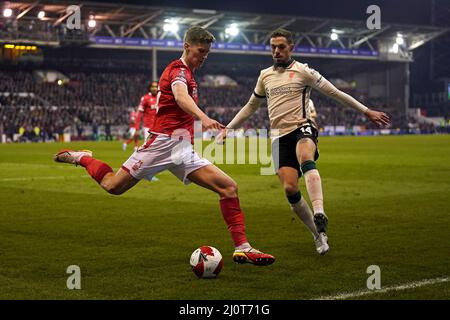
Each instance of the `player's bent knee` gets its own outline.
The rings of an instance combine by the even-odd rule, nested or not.
[[[123,193],[124,192],[123,188],[120,188],[119,186],[109,183],[102,183],[101,185],[104,190],[113,195],[119,195]]]
[[[298,159],[301,164],[307,161],[311,161],[314,160],[314,156],[315,150],[311,150],[313,149],[309,150],[303,150],[298,153],[298,155],[299,159]]]
[[[236,183],[234,181],[233,183],[227,186],[220,189],[218,193],[219,193],[222,198],[233,198],[237,197],[238,187]]]
[[[316,147],[312,141],[311,139],[301,139],[299,142],[300,145],[304,145],[297,152],[298,159],[300,163],[303,163],[307,161],[314,160],[315,153],[316,151]]]
[[[302,163],[306,162],[307,161],[313,161],[314,159],[314,155],[310,155],[312,154],[309,152],[303,152],[305,153],[300,153],[299,158],[299,162]]]
[[[285,194],[288,195],[296,194],[298,191],[298,185],[296,184],[285,183],[283,187],[284,187]]]

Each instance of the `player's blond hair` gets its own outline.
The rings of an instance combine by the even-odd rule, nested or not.
[[[186,31],[184,38],[184,42],[186,42],[192,44],[200,43],[203,44],[209,44],[213,42],[215,42],[215,37],[210,32],[203,28],[199,26],[193,26]]]

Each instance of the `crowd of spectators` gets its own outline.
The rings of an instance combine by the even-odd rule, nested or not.
[[[20,131],[28,133],[29,140],[52,138],[54,133],[61,135],[69,127],[75,136],[82,136],[86,127],[94,128],[100,126],[127,126],[130,108],[136,108],[140,98],[144,93],[149,79],[148,73],[126,72],[70,72],[64,74],[71,80],[62,84],[43,82],[31,71],[0,71],[0,117],[2,130],[9,136]],[[238,86],[220,87],[199,87],[199,106],[211,117],[226,125],[248,100],[255,86],[256,78],[248,76],[234,76]],[[375,128],[363,115],[349,108],[342,107],[335,101],[313,91],[312,95],[318,114],[318,123],[320,127],[331,126],[341,126],[350,127],[358,125],[368,128]],[[348,92],[359,100],[369,106],[390,113],[394,128],[407,127],[405,114],[398,108],[388,107],[380,101],[358,96],[356,92]],[[243,127],[246,128],[269,128],[267,108],[261,107]],[[37,136],[35,128],[40,128]],[[96,130],[91,129],[93,137]]]
[[[56,82],[43,82],[30,72],[22,72],[0,72],[0,94],[0,105],[5,106],[32,107],[30,106],[69,106],[73,107],[77,106],[88,107],[102,106],[107,107],[128,107],[137,103],[140,96],[145,90],[148,80],[145,74],[97,73],[86,73],[76,72],[66,74],[70,81],[60,85]]]
[[[3,130],[9,140],[13,141],[15,133],[21,135],[26,131],[31,133],[25,136],[26,140],[33,141],[37,140],[44,141],[57,139],[65,133],[71,133],[73,137],[80,139],[87,138],[98,139],[98,127],[102,127],[105,130],[113,125],[123,125],[127,123],[128,119],[128,113],[121,108],[115,107],[45,107],[40,106],[36,107],[0,107],[0,120]],[[35,128],[39,129],[40,135],[33,136]],[[89,132],[89,137],[85,135]]]

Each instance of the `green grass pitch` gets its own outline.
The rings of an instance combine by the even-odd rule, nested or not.
[[[238,183],[241,204],[246,216],[248,237],[253,245],[276,256],[277,262],[267,267],[234,264],[231,257],[233,250],[232,242],[220,213],[217,195],[194,185],[185,186],[168,172],[159,175],[160,182],[143,181],[123,196],[108,195],[87,174],[83,168],[52,162],[52,155],[62,147],[92,149],[96,157],[107,162],[117,170],[132,152],[122,152],[120,142],[96,142],[61,144],[0,144],[0,299],[311,299],[366,290],[367,267],[374,264],[380,266],[382,288],[408,284],[423,280],[450,277],[450,135],[436,136],[320,137],[318,168],[321,172],[325,199],[325,208],[330,220],[329,227],[330,251],[325,257],[316,254],[311,235],[290,210],[277,177],[259,175],[260,165],[218,165]],[[201,245],[212,245],[219,249],[224,257],[224,267],[219,277],[213,280],[199,280],[190,270],[189,259],[192,252]],[[357,297],[363,299],[450,299],[450,282],[444,282],[403,290],[397,290]],[[78,265],[81,269],[81,290],[67,290],[68,265]],[[306,190],[301,179],[301,191],[306,197]]]

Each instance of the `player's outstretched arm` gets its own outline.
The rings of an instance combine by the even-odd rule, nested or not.
[[[341,104],[352,108],[361,112],[365,114],[369,120],[381,127],[389,125],[390,121],[389,117],[386,113],[373,110],[370,109],[364,105],[348,94],[338,89],[330,82],[314,70],[308,68],[306,75],[307,81],[308,79],[310,85],[318,90],[323,94],[327,96],[332,98],[337,101]]]
[[[255,96],[255,94],[252,94],[249,100],[246,105],[242,108],[230,122],[226,127],[226,129],[221,131],[221,132],[216,138],[216,142],[220,144],[224,144],[227,134],[227,129],[236,129],[242,126],[243,123],[255,113],[258,108],[262,105],[263,99]]]
[[[263,98],[256,97],[253,93],[250,98],[244,107],[241,109],[227,126],[228,129],[235,129],[240,127],[247,119],[251,117],[262,104],[263,100]]]
[[[210,118],[197,106],[195,102],[192,98],[188,93],[186,85],[182,83],[175,83],[172,87],[172,91],[174,95],[177,105],[187,113],[194,116],[202,122],[202,126],[207,130],[209,129],[218,130],[225,128],[225,126],[215,120]]]
[[[366,117],[371,121],[376,124],[380,127],[384,127],[390,125],[391,122],[389,117],[386,113],[368,109],[365,113]]]

